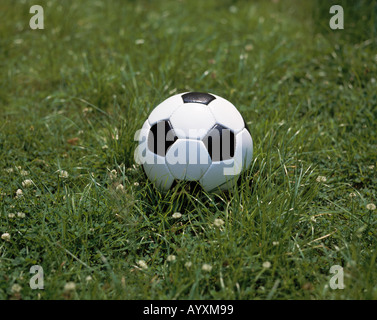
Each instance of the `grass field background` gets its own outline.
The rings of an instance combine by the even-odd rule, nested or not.
[[[0,299],[377,299],[376,237],[377,233],[376,187],[377,183],[377,79],[376,1],[336,1],[344,7],[345,30],[330,30],[329,25],[331,1],[115,1],[37,1],[44,9],[45,30],[30,30],[29,25],[31,1],[1,0],[0,6],[0,235]],[[171,95],[190,90],[209,92],[222,96],[235,104],[248,123],[254,142],[254,158],[251,168],[244,173],[237,188],[228,193],[214,195],[182,185],[162,195],[146,180],[140,167],[134,165],[135,131],[140,128],[154,106]],[[33,290],[29,287],[30,267],[38,264],[44,269],[44,290]],[[329,287],[332,265],[344,266],[344,290],[334,290]]]

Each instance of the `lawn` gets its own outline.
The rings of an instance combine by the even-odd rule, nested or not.
[[[31,1],[0,0],[0,299],[377,299],[377,32],[377,1],[234,1],[230,0],[130,1],[64,1],[42,0],[37,3],[44,8],[44,30],[32,30],[29,26]],[[190,185],[178,185],[165,194],[155,190],[134,161],[134,135],[157,104],[171,95],[187,91],[211,92],[230,100],[240,111],[248,124],[254,143],[253,165],[242,176],[236,188],[227,193],[211,194]],[[344,6],[344,30],[329,29],[331,2]],[[343,267],[345,289],[331,289],[331,266]],[[34,275],[29,269],[37,264],[43,268],[43,289],[30,289],[29,282]]]

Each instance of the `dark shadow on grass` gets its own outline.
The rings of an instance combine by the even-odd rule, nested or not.
[[[155,213],[155,209],[152,208],[158,208],[160,212],[179,212],[183,214],[188,213],[192,214],[196,211],[201,211],[203,212],[211,208],[222,211],[232,199],[232,190],[220,191],[215,193],[213,192],[206,192],[197,181],[183,181],[175,180],[171,188],[167,191],[163,192],[156,188],[153,183],[149,181],[143,169],[143,173],[139,175],[143,177],[141,185],[144,191],[136,196],[145,204],[145,208],[151,208],[145,212],[147,215]],[[238,186],[241,186],[241,178],[238,181]]]

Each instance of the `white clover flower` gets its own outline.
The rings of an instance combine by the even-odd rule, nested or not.
[[[137,39],[135,42],[136,45],[140,45],[145,43],[145,40],[143,39]]]
[[[271,243],[275,246],[279,245],[279,241],[274,241]]]
[[[25,176],[29,175],[29,172],[25,170],[21,170],[20,172],[21,176]]]
[[[1,239],[4,240],[9,241],[10,239],[10,234],[8,233],[4,233],[1,235]]]
[[[324,176],[318,176],[316,180],[318,182],[326,182],[327,180],[328,179]]]
[[[167,257],[167,261],[170,262],[172,262],[176,260],[176,256],[174,255],[170,255]]]
[[[233,12],[233,14],[238,12],[238,8],[235,6],[233,5],[229,7],[229,10],[232,14]]]
[[[109,174],[110,180],[115,180],[117,177],[117,172],[114,168],[113,170],[111,170]]]
[[[136,186],[139,186],[139,184],[140,183],[136,182],[135,181],[134,186],[138,187]]]
[[[82,110],[82,111],[84,114],[89,113],[93,111],[93,109],[89,107],[87,107]]]
[[[352,198],[356,197],[356,193],[352,192],[349,194],[350,199],[351,198]]]
[[[245,50],[248,51],[252,51],[254,48],[255,47],[251,44],[249,44],[245,46]]]
[[[22,197],[23,195],[23,191],[21,189],[17,189],[16,193],[16,197]]]
[[[138,260],[137,263],[138,266],[143,269],[147,269],[148,267],[145,261],[143,260]]]
[[[192,266],[192,262],[188,261],[189,262],[186,262],[184,266],[187,268],[190,268]]]
[[[64,291],[68,292],[69,291],[74,291],[76,288],[76,284],[73,282],[67,282],[64,287]]]
[[[63,170],[58,170],[59,176],[61,178],[68,178],[69,175],[67,171]]]
[[[177,212],[173,213],[172,217],[176,219],[178,219],[182,217],[182,214],[180,212]]]
[[[248,54],[244,53],[246,54],[241,54],[239,58],[241,60],[246,60],[248,58]]]
[[[122,192],[120,191],[124,191],[124,186],[122,184],[118,184],[120,185],[117,185],[116,190],[117,191]]]
[[[267,269],[271,267],[271,263],[268,261],[267,261],[262,264],[263,268]]]
[[[115,140],[119,140],[119,136],[118,129],[116,128],[114,129],[115,135],[112,135],[112,139]]]
[[[23,181],[22,184],[23,187],[28,187],[33,185],[33,181],[31,179],[27,179]]]
[[[87,276],[85,280],[87,281],[85,282],[89,282],[92,281],[92,277],[90,276],[91,275]]]
[[[202,266],[202,270],[208,272],[210,272],[212,270],[212,266],[209,264],[203,264]]]
[[[15,216],[15,214],[13,213],[9,213],[8,216],[8,218],[14,218]]]
[[[24,218],[25,217],[25,213],[21,212],[18,212],[17,215],[19,218]]]
[[[220,227],[224,225],[224,221],[221,219],[216,219],[215,218],[214,223],[215,226],[220,228]]]
[[[14,284],[11,288],[11,292],[14,293],[19,293],[22,289],[22,287],[18,284]]]
[[[366,208],[371,211],[375,210],[376,209],[376,205],[372,203],[370,203],[366,205]]]

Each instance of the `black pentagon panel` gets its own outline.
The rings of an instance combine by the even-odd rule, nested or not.
[[[204,143],[208,151],[211,158],[213,162],[219,161],[226,160],[230,159],[234,157],[236,140],[235,134],[231,130],[220,125],[216,124],[207,134],[203,139],[203,143]]]
[[[170,122],[166,120],[167,121],[161,121],[157,123],[152,126],[148,135],[148,148],[154,153],[161,156],[165,156],[167,151],[172,144],[178,139],[174,132],[174,131]]]
[[[188,92],[190,93],[183,94],[182,97],[184,103],[199,103],[207,105],[213,100],[216,99],[214,96],[208,93],[194,92]]]

